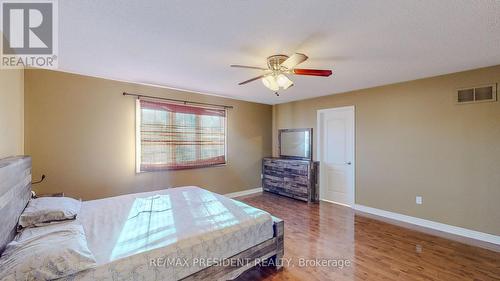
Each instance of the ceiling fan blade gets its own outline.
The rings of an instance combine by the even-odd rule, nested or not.
[[[293,69],[292,72],[293,74],[298,75],[320,76],[327,77],[333,74],[331,70],[327,70],[309,69]]]
[[[230,65],[230,67],[241,68],[253,69],[262,70],[268,70],[267,68],[257,67],[252,66],[238,65]]]
[[[243,85],[254,81],[262,78],[266,76],[265,75],[261,75],[257,77],[255,77],[253,78],[239,83],[238,85]]]
[[[307,60],[309,58],[305,55],[300,53],[295,53],[283,62],[280,66],[284,67],[287,69],[291,69],[295,67],[297,65]]]

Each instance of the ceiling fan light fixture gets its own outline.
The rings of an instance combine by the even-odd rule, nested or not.
[[[276,78],[276,81],[279,86],[284,89],[287,89],[293,85],[293,83],[287,76],[283,74],[279,74]]]
[[[265,86],[271,90],[274,91],[278,91],[280,86],[276,80],[276,79],[273,75],[270,75],[266,76],[261,79],[264,85]]]
[[[293,81],[289,79],[288,75],[301,75],[323,77],[328,77],[332,75],[332,70],[318,69],[305,69],[297,68],[295,67],[308,59],[308,57],[304,54],[296,53],[290,56],[284,55],[272,55],[267,58],[267,69],[253,66],[237,65],[231,65],[231,67],[257,69],[263,71],[260,75],[239,83],[237,85],[244,85],[260,79],[265,87],[269,89],[279,96],[278,91],[281,89],[285,90],[294,85]]]

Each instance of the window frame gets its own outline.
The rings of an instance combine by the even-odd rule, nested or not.
[[[135,159],[135,169],[136,174],[164,171],[172,171],[183,170],[196,169],[216,167],[224,166],[228,165],[228,141],[227,143],[228,135],[228,112],[227,108],[222,108],[225,112],[224,121],[224,163],[199,165],[185,167],[161,167],[153,169],[141,170],[142,158],[142,153],[141,130],[141,108],[141,99],[137,97],[135,105]],[[182,105],[202,108],[207,109],[216,109],[221,110],[220,108],[208,107],[204,107],[192,105],[184,104],[178,104]],[[171,102],[166,102],[164,103],[175,104],[177,103]],[[155,101],[151,100],[153,102],[159,102]]]

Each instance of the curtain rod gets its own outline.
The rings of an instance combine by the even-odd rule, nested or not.
[[[234,107],[232,106],[224,105],[207,103],[182,100],[167,98],[151,96],[138,94],[134,94],[125,92],[123,92],[123,95],[126,96],[134,96],[138,98],[149,98],[153,99],[166,100],[175,102],[179,102],[184,104],[205,105],[210,106],[221,107],[227,109],[231,109]]]

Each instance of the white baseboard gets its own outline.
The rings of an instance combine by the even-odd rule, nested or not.
[[[334,201],[329,200],[320,198],[319,200],[322,201],[338,205],[350,208],[352,208],[351,206],[347,204],[341,203]]]
[[[477,231],[455,226],[445,224],[437,222],[419,218],[401,214],[383,210],[370,207],[362,205],[356,204],[355,206],[355,210],[365,213],[398,221],[434,230],[472,239],[493,244],[500,245],[500,236],[490,234]]]
[[[260,188],[256,188],[242,191],[230,193],[225,194],[223,195],[230,198],[234,198],[236,197],[248,195],[261,192],[263,191],[262,187],[258,187]]]

